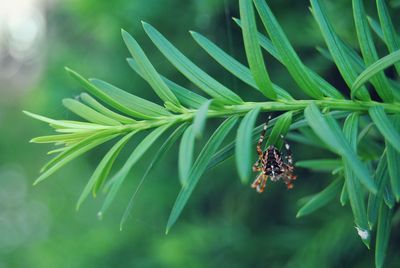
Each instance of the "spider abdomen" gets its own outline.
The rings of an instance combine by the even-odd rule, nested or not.
[[[265,166],[264,173],[265,174],[271,177],[271,180],[275,181],[280,179],[280,176],[283,172],[281,155],[279,151],[275,146],[271,145],[266,149],[264,159]]]
[[[262,131],[256,148],[259,158],[253,166],[253,171],[256,172],[261,171],[261,172],[251,185],[251,187],[256,189],[259,193],[263,192],[268,178],[272,181],[276,181],[283,180],[289,190],[293,187],[292,181],[296,179],[296,177],[293,173],[293,160],[292,158],[289,144],[285,141],[282,135],[281,136],[284,142],[285,147],[284,156],[284,160],[282,158],[280,150],[273,145],[268,146],[264,152],[262,149],[262,145],[264,138],[268,125],[268,123],[272,116],[269,116]]]

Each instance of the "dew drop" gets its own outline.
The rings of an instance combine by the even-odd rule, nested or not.
[[[358,235],[362,238],[360,239],[367,240],[369,237],[369,231],[367,230],[365,230],[356,226],[355,228],[356,228]]]

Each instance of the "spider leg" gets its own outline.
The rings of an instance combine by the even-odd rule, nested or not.
[[[285,159],[287,164],[292,167],[293,163],[292,152],[291,152],[289,143],[284,139],[283,135],[281,135],[281,139],[283,140],[286,153],[285,154]]]
[[[257,191],[260,193],[262,193],[264,191],[268,177],[268,176],[264,174],[261,185],[258,189],[257,187]]]
[[[254,164],[252,168],[253,172],[262,171],[262,164],[260,167],[261,161],[259,158]]]
[[[293,185],[292,180],[296,179],[296,176],[293,176],[291,172],[290,171],[286,171],[282,177],[285,184],[286,184],[287,188],[288,189],[292,189],[293,187]]]
[[[262,160],[263,156],[262,144],[265,137],[266,131],[268,127],[269,120],[271,119],[271,115],[269,115],[267,119],[263,129],[260,135],[260,137],[257,144],[257,152],[260,160],[261,158]]]
[[[293,188],[293,184],[290,182],[285,185],[287,185],[287,189],[292,189]]]
[[[251,187],[256,189],[258,193],[262,193],[264,191],[266,184],[268,176],[262,172],[259,175],[254,181],[251,186]]]
[[[289,143],[284,139],[283,135],[281,135],[281,137],[284,143],[285,149],[285,157],[284,170],[285,170],[283,178],[284,181],[287,186],[288,189],[292,189],[293,187],[292,181],[296,180],[297,176],[293,174],[294,169],[293,162],[292,152],[291,152]]]
[[[253,182],[251,185],[252,188],[258,188],[261,182],[261,178],[264,174],[261,172]]]

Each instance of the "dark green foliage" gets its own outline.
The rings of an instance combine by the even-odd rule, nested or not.
[[[297,217],[301,217],[309,214],[319,209],[330,202],[334,197],[336,197],[339,192],[342,185],[341,180],[337,179],[334,181],[322,191],[319,193],[312,196],[308,202],[300,208],[296,216]]]
[[[66,108],[87,121],[56,120],[26,112],[29,116],[47,123],[61,134],[34,138],[32,142],[63,145],[50,153],[58,153],[44,168],[35,183],[42,181],[70,161],[103,143],[122,135],[103,157],[83,191],[77,205],[78,209],[91,191],[95,195],[101,188],[107,192],[100,216],[109,208],[132,168],[153,145],[161,145],[139,183],[138,189],[160,157],[182,136],[179,151],[179,177],[182,187],[174,205],[167,224],[167,233],[177,221],[199,181],[206,171],[234,155],[240,179],[245,185],[249,181],[255,143],[263,126],[254,127],[260,113],[282,112],[269,123],[266,145],[282,146],[282,136],[307,145],[321,148],[335,154],[337,158],[315,157],[311,160],[299,161],[296,166],[330,173],[334,179],[327,183],[327,187],[309,199],[298,212],[297,217],[304,216],[321,208],[336,199],[343,205],[350,204],[357,233],[368,248],[377,221],[377,234],[375,248],[376,266],[382,267],[388,244],[392,217],[396,209],[395,203],[400,197],[400,181],[398,164],[400,149],[398,82],[386,76],[383,70],[393,64],[398,71],[399,51],[398,38],[384,1],[377,1],[380,25],[371,19],[369,25],[362,1],[353,0],[353,13],[358,42],[362,57],[357,54],[355,49],[347,45],[334,30],[323,6],[318,0],[311,0],[312,12],[327,47],[319,49],[334,63],[348,87],[344,94],[308,67],[303,62],[265,1],[259,0],[239,0],[240,18],[237,22],[241,27],[245,54],[249,67],[245,66],[208,39],[195,32],[190,32],[196,42],[215,60],[235,77],[264,95],[265,101],[244,101],[241,96],[242,90],[233,90],[208,74],[187,57],[162,34],[151,25],[143,22],[144,31],[153,43],[174,67],[206,96],[195,93],[160,74],[137,41],[127,31],[122,31],[122,36],[132,57],[128,59],[129,65],[148,83],[163,105],[141,98],[98,79],[86,79],[67,67],[67,72],[79,82],[89,94],[83,92],[79,100],[66,99],[62,102]],[[296,99],[285,90],[271,81],[261,47],[282,63],[300,91],[312,99]],[[124,146],[140,132],[151,130],[138,144],[115,174],[108,178],[114,163]],[[225,119],[207,141],[194,162],[195,146],[205,136],[206,121],[214,118]],[[373,40],[370,25],[380,34],[390,52],[379,60],[377,47]],[[223,143],[235,127],[239,117],[243,117],[234,139],[222,147]],[[121,229],[130,214],[137,191],[135,190],[121,222]],[[270,38],[259,33],[257,29],[256,10]],[[160,141],[163,133],[172,128],[177,128],[164,142]],[[370,95],[365,84],[370,81],[373,87]],[[385,139],[385,144],[377,143],[377,139]],[[366,206],[366,192],[368,196],[368,212]],[[345,122],[341,128],[341,119],[345,117]],[[348,100],[344,95],[350,95]]]
[[[249,180],[251,170],[252,152],[252,146],[253,142],[252,136],[252,132],[254,128],[255,122],[260,110],[259,108],[255,108],[246,114],[241,122],[239,127],[237,131],[236,143],[235,148],[236,163],[240,179],[245,184],[247,184]]]
[[[167,224],[166,233],[168,233],[170,229],[174,224],[180,215],[195,187],[201,177],[206,170],[209,163],[211,159],[210,156],[214,154],[219,148],[224,140],[236,123],[238,117],[230,117],[223,122],[217,129],[207,142],[194,163],[189,172],[188,178],[183,185],[181,190],[176,200]]]

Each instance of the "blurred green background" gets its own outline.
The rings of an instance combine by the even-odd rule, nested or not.
[[[270,184],[262,196],[240,183],[234,165],[234,159],[230,159],[203,177],[177,224],[166,237],[164,233],[166,222],[179,188],[177,169],[177,145],[153,171],[141,190],[133,213],[123,232],[119,231],[120,218],[150,158],[146,157],[130,176],[109,212],[99,221],[96,214],[101,205],[102,197],[88,200],[78,212],[74,209],[77,198],[107,148],[98,148],[70,164],[36,187],[31,186],[41,167],[50,157],[45,155],[51,146],[28,144],[32,137],[51,134],[49,127],[22,115],[22,109],[56,118],[74,118],[61,104],[62,97],[75,97],[82,89],[64,72],[63,67],[68,66],[88,77],[100,78],[142,97],[157,101],[149,86],[130,69],[125,60],[128,54],[120,35],[120,28],[127,30],[139,41],[158,70],[169,78],[191,87],[160,54],[145,35],[141,27],[141,20],[151,23],[188,56],[223,83],[234,88],[247,100],[262,99],[229,75],[204,53],[188,34],[188,30],[195,30],[205,35],[245,63],[240,31],[229,17],[238,17],[238,1],[220,0],[134,0],[101,1],[91,0],[48,1],[32,0],[14,0],[0,3],[0,264],[0,268],[7,267],[373,267],[373,252],[366,249],[357,237],[349,206],[341,208],[338,201],[307,217],[300,219],[295,218],[301,197],[318,192],[332,180],[328,174],[314,174],[306,170],[298,170],[298,179],[293,190],[287,191],[283,184]],[[305,62],[340,88],[343,84],[332,65],[317,53],[314,47],[322,42],[308,9],[308,1],[270,1],[272,9]],[[340,19],[333,18],[338,32],[350,43],[354,42],[350,4],[343,0],[328,5],[331,14],[340,14]],[[266,54],[272,80],[286,88],[295,88],[282,67]],[[292,143],[295,159],[312,159],[323,156],[329,157],[326,152]],[[399,238],[399,231],[394,230],[386,266],[393,267],[399,264],[398,245],[394,241]],[[208,124],[209,132],[217,126],[212,120]]]

